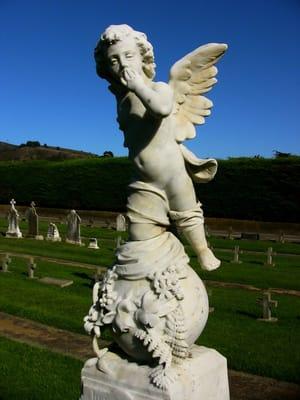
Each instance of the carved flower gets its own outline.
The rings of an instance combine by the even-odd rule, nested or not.
[[[135,317],[138,322],[146,327],[151,328],[155,326],[159,323],[160,317],[159,319],[160,304],[157,298],[153,293],[152,291],[147,291],[143,296],[141,302],[141,307],[137,309],[135,313]]]

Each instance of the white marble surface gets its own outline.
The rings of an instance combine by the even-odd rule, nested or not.
[[[229,400],[229,391],[226,359],[215,350],[197,346],[193,346],[191,350],[191,357],[185,360],[179,370],[175,365],[173,372],[174,376],[174,380],[170,388],[166,391],[148,385],[148,377],[151,373],[151,367],[130,362],[114,353],[109,352],[103,357],[99,369],[96,365],[98,359],[89,359],[82,370],[82,386],[83,390],[81,400],[96,400],[94,399],[116,400]]]

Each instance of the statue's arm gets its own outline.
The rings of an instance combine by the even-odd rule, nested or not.
[[[162,82],[152,83],[150,87],[144,84],[139,87],[135,92],[137,96],[142,102],[148,111],[155,116],[159,118],[164,118],[168,116],[172,111],[174,102],[173,99],[173,92],[169,85]]]
[[[173,108],[174,101],[173,96],[173,90],[168,84],[161,82],[154,82],[146,83],[141,75],[140,75],[130,68],[126,68],[122,79],[122,83],[140,99],[148,111],[155,116],[159,118],[163,118],[168,116],[172,112]]]

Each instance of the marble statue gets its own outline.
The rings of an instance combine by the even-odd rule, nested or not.
[[[80,228],[81,219],[75,210],[71,210],[67,216],[67,233],[66,242],[74,244],[78,244],[81,245]]]
[[[184,140],[196,137],[195,125],[202,124],[210,113],[212,102],[203,96],[216,82],[217,69],[215,65],[227,49],[227,45],[214,43],[201,46],[174,64],[170,71],[169,84],[154,81],[155,69],[153,49],[145,34],[134,30],[127,25],[111,25],[102,35],[95,49],[95,57],[98,75],[110,83],[109,89],[116,96],[118,123],[125,136],[125,143],[134,166],[134,177],[129,186],[127,213],[129,224],[129,240],[117,248],[115,265],[108,270],[102,281],[96,283],[93,290],[93,304],[85,320],[85,330],[93,336],[93,346],[97,357],[87,361],[82,373],[82,400],[95,398],[120,399],[202,399],[229,400],[226,359],[215,351],[193,345],[205,327],[209,310],[207,292],[201,280],[189,265],[189,259],[182,244],[169,230],[170,223],[175,222],[178,231],[186,237],[196,254],[202,268],[211,271],[219,267],[220,262],[208,247],[205,236],[203,212],[194,190],[193,182],[210,182],[217,170],[217,162],[213,159],[199,159],[183,145]],[[99,350],[97,339],[106,326],[110,326],[116,343],[123,350],[122,354],[106,349]],[[116,389],[111,389],[112,382]]]
[[[10,203],[11,204],[11,208],[8,214],[8,224],[9,222],[8,230],[6,233],[6,237],[13,238],[22,238],[22,234],[19,227],[19,218],[20,220],[19,214],[16,208],[15,207],[16,202],[13,198]]]

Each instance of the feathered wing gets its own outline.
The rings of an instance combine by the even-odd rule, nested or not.
[[[216,77],[218,69],[214,66],[223,55],[227,49],[227,44],[221,44],[211,43],[206,45],[201,46],[178,61],[173,65],[170,71],[170,76],[169,85],[173,88],[175,103],[173,112],[176,118],[175,139],[179,142],[189,139],[194,138],[196,134],[195,125],[204,124],[206,116],[210,115],[213,104],[210,100],[202,95],[211,90],[213,86],[217,81]]]

